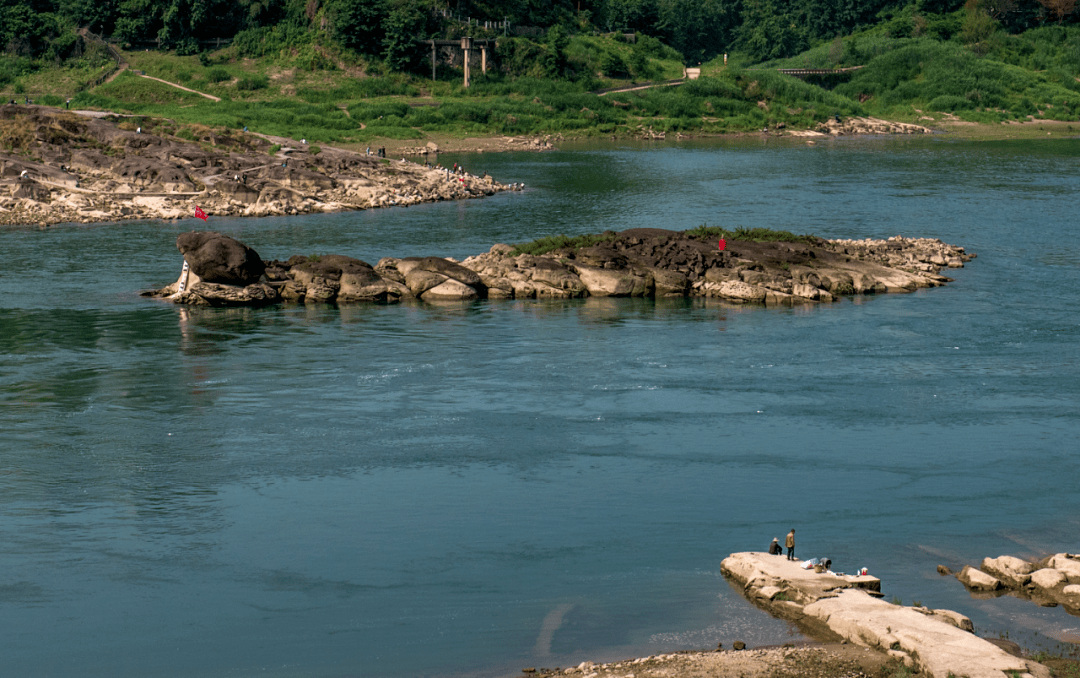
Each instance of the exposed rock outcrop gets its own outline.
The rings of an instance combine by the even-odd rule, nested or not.
[[[889,121],[868,117],[851,116],[837,120],[831,119],[817,125],[817,131],[824,134],[837,135],[850,135],[869,134],[873,135],[888,134],[926,134],[933,133],[932,129],[919,125]]]
[[[786,304],[830,302],[843,295],[901,292],[940,285],[951,280],[938,274],[939,268],[956,262],[960,267],[975,256],[937,240],[896,237],[877,241],[756,242],[731,240],[721,252],[715,240],[694,233],[652,229],[632,229],[619,233],[609,232],[599,237],[599,242],[586,247],[566,247],[539,255],[518,254],[513,246],[496,244],[486,253],[457,262],[437,257],[384,258],[374,266],[334,254],[316,260],[300,257],[267,263],[266,282],[279,291],[282,300],[330,302],[369,301],[391,302],[412,297],[427,300],[464,300],[482,298],[534,298],[707,296],[735,303]],[[209,276],[189,257],[194,272],[209,282],[227,283],[220,275]],[[235,280],[232,284],[250,284],[256,280],[250,276]],[[171,296],[175,291],[158,290],[153,296]]]
[[[1069,613],[1080,616],[1080,554],[1058,553],[1036,561],[1028,561],[1008,555],[983,559],[979,570],[966,566],[958,578],[972,593],[979,594],[987,591],[1000,590],[1019,597],[1030,599],[1042,606],[1063,606]],[[995,588],[987,588],[971,583],[979,581],[979,576],[997,581],[999,586]],[[964,573],[976,576],[966,578]]]
[[[1041,678],[1049,678],[1050,670],[1036,662],[1012,656],[997,646],[973,634],[970,620],[957,612],[900,606],[889,603],[859,588],[859,579],[803,570],[798,563],[764,553],[734,553],[721,563],[721,573],[740,584],[748,598],[777,616],[795,621],[811,634],[828,641],[838,636],[850,642],[880,650],[935,678],[962,675],[971,678],[1006,678],[1010,675]]]
[[[515,188],[498,183],[490,177],[451,172],[402,159],[392,160],[325,146],[320,148],[290,139],[235,131],[223,132],[192,126],[194,140],[175,136],[183,126],[167,121],[152,121],[156,134],[138,127],[138,123],[114,117],[97,119],[43,106],[0,104],[0,131],[9,150],[0,154],[0,181],[10,188],[0,188],[0,224],[43,224],[134,219],[192,217],[196,204],[208,215],[259,216],[351,210],[480,197]]]
[[[203,281],[210,283],[245,286],[258,282],[265,269],[264,263],[255,251],[232,238],[216,232],[188,232],[180,235],[177,240],[177,247],[192,271]]]

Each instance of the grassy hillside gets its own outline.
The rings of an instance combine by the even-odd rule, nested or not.
[[[498,61],[502,72],[475,75],[472,88],[461,87],[460,72],[441,65],[437,81],[412,73],[391,71],[388,64],[327,41],[271,50],[259,58],[246,57],[243,44],[187,57],[171,52],[128,50],[121,55],[131,67],[111,82],[86,90],[85,83],[112,66],[100,50],[55,66],[16,57],[0,58],[0,99],[29,97],[56,105],[73,96],[73,106],[170,119],[177,124],[233,128],[322,142],[372,144],[384,139],[421,141],[431,136],[562,134],[566,136],[633,136],[652,131],[714,134],[778,128],[807,129],[832,116],[870,115],[909,122],[949,119],[986,123],[1034,119],[1080,121],[1080,25],[1048,25],[1011,35],[992,23],[974,31],[968,9],[940,15],[898,15],[846,36],[822,41],[789,58],[753,63],[745,53],[734,52],[702,64],[703,78],[675,87],[659,87],[597,95],[602,88],[682,77],[682,56],[656,39],[641,35],[632,43],[617,35],[581,34],[565,37],[557,48],[518,38],[500,42]],[[844,68],[863,67],[845,76],[806,82],[777,73],[775,68]],[[218,102],[135,74],[135,70],[222,99]],[[561,65],[552,66],[551,54],[560,54]],[[565,77],[551,77],[552,68],[560,69]]]

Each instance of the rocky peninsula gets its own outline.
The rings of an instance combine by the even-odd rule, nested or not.
[[[782,305],[830,302],[844,295],[909,292],[950,282],[940,269],[961,267],[976,255],[934,239],[913,239],[897,236],[884,240],[826,240],[805,235],[790,241],[729,240],[721,250],[718,236],[703,228],[681,232],[647,228],[575,238],[539,254],[528,254],[511,245],[496,244],[488,252],[459,261],[434,256],[383,258],[374,265],[345,255],[300,256],[268,261],[243,244],[216,232],[191,232],[180,235],[176,244],[186,263],[181,277],[173,284],[143,294],[185,304],[218,306],[271,304],[285,301],[315,303],[383,302],[494,299],[609,297],[712,297],[739,303]]]
[[[1011,654],[998,645],[975,635],[970,619],[956,612],[919,607],[906,607],[884,601],[860,580],[864,578],[803,569],[798,562],[760,552],[733,553],[721,563],[721,572],[742,586],[746,597],[776,616],[791,620],[816,637],[831,637],[883,652],[908,666],[935,678],[962,676],[976,678],[1050,678],[1050,669],[1034,661]]]
[[[210,216],[261,216],[340,211],[482,197],[513,188],[490,178],[451,172],[401,158],[391,159],[277,137],[234,131],[225,133],[198,127],[190,139],[174,136],[181,131],[167,121],[155,120],[153,131],[141,127],[138,121],[117,117],[96,118],[44,106],[0,104],[0,180],[8,188],[0,191],[0,225],[114,221],[129,219],[175,219],[193,216],[197,206]]]

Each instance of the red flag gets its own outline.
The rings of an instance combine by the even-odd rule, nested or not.
[[[208,219],[207,215],[203,212],[199,206],[196,206],[195,211],[195,217],[201,219],[205,221]]]
[[[722,237],[719,241],[719,250],[722,251],[726,248],[726,242]]]

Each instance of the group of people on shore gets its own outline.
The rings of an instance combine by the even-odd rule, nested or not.
[[[786,537],[785,542],[785,546],[787,549],[787,560],[791,561],[795,560],[794,556],[795,540],[794,535],[795,531],[793,527]],[[780,546],[778,538],[774,538],[769,548],[769,553],[773,555],[783,555],[783,547]]]

